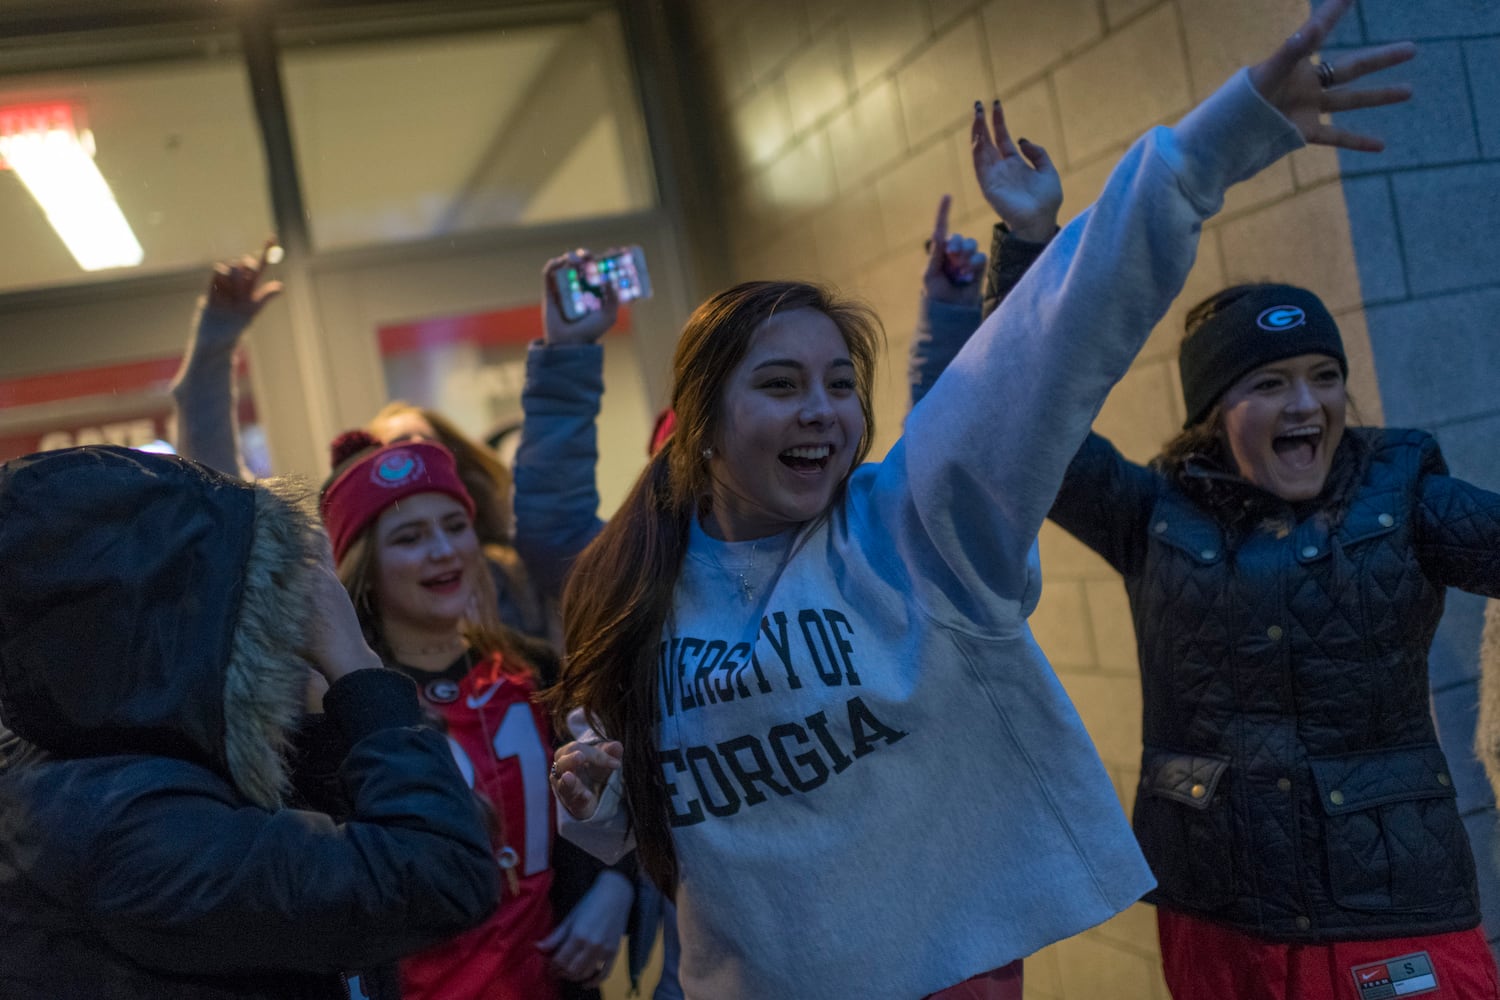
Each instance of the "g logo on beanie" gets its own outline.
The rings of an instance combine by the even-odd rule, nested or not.
[[[1306,324],[1306,314],[1300,307],[1289,305],[1273,306],[1261,312],[1256,319],[1256,324],[1262,329],[1275,332],[1294,328]]]
[[[1205,418],[1223,393],[1243,376],[1260,367],[1282,359],[1312,353],[1334,357],[1347,378],[1347,361],[1336,322],[1318,297],[1305,289],[1283,284],[1255,284],[1227,289],[1214,298],[1218,306],[1183,340],[1179,355],[1179,371],[1189,428]]]

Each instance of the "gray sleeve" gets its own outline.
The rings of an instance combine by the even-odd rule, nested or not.
[[[1097,202],[1058,234],[1000,308],[987,318],[907,422],[905,433],[877,473],[884,483],[869,494],[880,503],[898,505],[861,514],[907,540],[906,558],[928,563],[949,595],[986,591],[1019,602],[1027,587],[1026,557],[1069,467],[1106,397],[1178,292],[1193,262],[1203,221],[1217,211],[1228,187],[1303,144],[1297,129],[1260,96],[1243,71],[1175,128],[1155,128],[1133,146],[1113,172]],[[983,609],[958,607],[961,618]]]
[[[597,515],[599,500],[596,478],[598,456],[596,423],[603,391],[603,345],[550,346],[537,342],[528,351],[522,401],[523,429],[514,464],[516,533],[515,546],[544,597],[558,598],[575,557],[597,536],[604,523]]]
[[[181,367],[170,388],[176,412],[176,448],[179,455],[241,479],[252,478],[242,462],[238,446],[237,395],[234,382],[234,358],[239,340],[249,321],[239,316],[205,308],[200,303]]]
[[[619,771],[615,771],[600,793],[597,809],[589,820],[576,820],[559,804],[557,808],[558,832],[562,837],[608,864],[615,864],[635,848],[634,836],[629,830],[627,813],[623,799],[623,780]]]
[[[908,376],[912,406],[916,405],[927,393],[979,325],[981,317],[979,307],[940,302],[923,296],[918,322],[909,353]]]

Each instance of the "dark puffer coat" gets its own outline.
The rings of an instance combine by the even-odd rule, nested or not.
[[[1474,864],[1429,708],[1427,656],[1449,586],[1500,596],[1500,497],[1449,476],[1434,439],[1418,431],[1351,429],[1340,447],[1327,496],[1301,510],[1212,469],[1164,472],[1131,464],[1099,436],[1091,436],[1072,464],[1051,517],[1109,561],[1125,578],[1135,625],[1144,691],[1144,757],[1134,816],[1136,833],[1160,884],[1154,900],[1275,940],[1313,942],[1440,933],[1473,927],[1480,921]],[[1193,476],[1217,479],[1221,503],[1205,502],[1211,490],[1191,490]]]
[[[11,732],[0,744],[0,995],[8,1000],[339,997],[350,994],[341,970],[376,967],[471,926],[493,909],[499,893],[485,830],[442,737],[421,727],[414,685],[392,671],[360,669],[338,680],[325,695],[326,736],[341,742],[337,779],[351,807],[347,823],[280,805],[290,786],[283,753],[301,710],[308,665],[302,657],[312,605],[308,567],[327,547],[309,509],[276,484],[244,485],[178,459],[107,448],[83,448],[18,459],[0,468],[0,717]]]

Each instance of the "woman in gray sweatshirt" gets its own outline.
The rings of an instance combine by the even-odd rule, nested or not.
[[[866,465],[877,327],[869,312],[804,283],[751,282],[713,296],[688,320],[673,366],[677,429],[573,571],[564,604],[568,660],[553,706],[582,706],[615,742],[564,747],[557,756],[553,784],[571,817],[564,834],[606,858],[637,844],[643,866],[677,897],[683,951],[680,977],[689,998],[920,997],[944,991],[1111,917],[1154,884],[1086,732],[1025,624],[1041,585],[1031,547],[1064,473],[1103,400],[1179,289],[1193,259],[1201,223],[1221,205],[1224,190],[1308,141],[1370,149],[1373,142],[1320,124],[1328,100],[1308,59],[1350,1],[1333,0],[1267,61],[1240,74],[1175,128],[1153,130],[1125,155],[1095,206],[1067,226],[1002,309],[983,325],[907,422],[905,435],[882,461]],[[1017,996],[1009,983],[989,995]]]

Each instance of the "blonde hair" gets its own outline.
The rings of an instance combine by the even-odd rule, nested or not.
[[[368,425],[371,430],[382,421],[406,415],[418,415],[431,427],[438,441],[453,454],[460,479],[475,505],[474,527],[487,555],[503,572],[509,585],[508,594],[514,601],[526,628],[539,634],[546,631],[546,615],[539,598],[531,584],[529,574],[514,547],[514,519],[512,507],[513,479],[510,471],[493,452],[464,434],[450,420],[433,410],[402,400],[394,400],[382,407]]]
[[[529,642],[500,621],[497,609],[498,601],[482,548],[476,547],[473,563],[467,568],[472,572],[474,593],[474,614],[462,622],[459,630],[472,648],[483,654],[499,653],[509,665],[534,677],[538,651],[535,643]],[[378,546],[375,541],[376,521],[372,521],[350,544],[336,570],[354,606],[368,643],[385,662],[390,663],[396,659],[381,626],[378,591],[375,582],[378,575]]]

